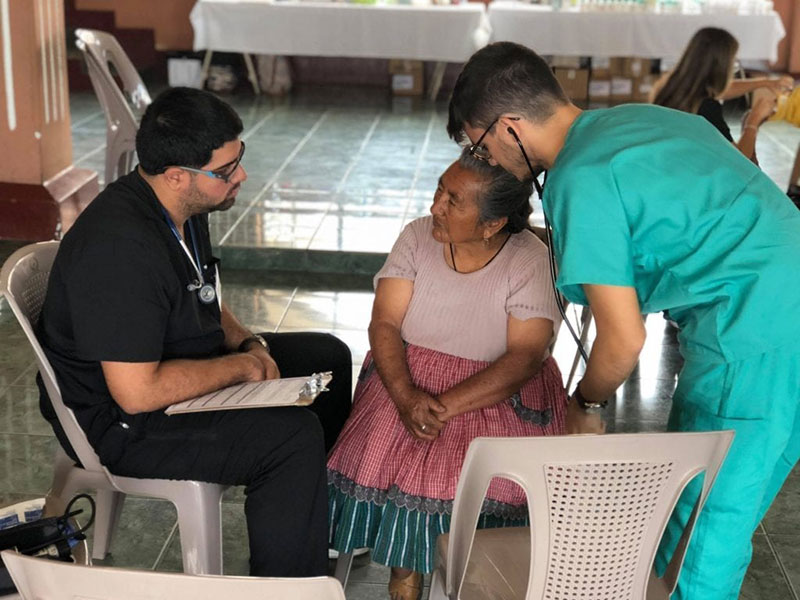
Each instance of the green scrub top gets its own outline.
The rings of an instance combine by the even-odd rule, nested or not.
[[[559,266],[558,287],[568,300],[587,305],[582,283],[635,287],[643,313],[666,311],[680,326],[679,340],[684,357],[728,363],[800,341],[800,212],[771,180],[702,117],[651,105],[625,105],[613,108],[583,112],[572,125],[548,177],[542,203],[554,230],[554,249]]]

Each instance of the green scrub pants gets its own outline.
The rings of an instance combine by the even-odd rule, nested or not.
[[[679,377],[668,427],[672,431],[702,431],[734,429],[736,433],[731,448],[696,524],[673,600],[736,600],[752,554],[751,537],[800,455],[800,352],[781,349],[737,362],[717,364],[687,359]],[[662,574],[698,497],[701,482],[696,478],[684,492],[666,529],[656,560],[657,573]]]

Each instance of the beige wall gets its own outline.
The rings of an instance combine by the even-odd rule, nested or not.
[[[75,0],[75,7],[79,10],[105,10],[115,13],[116,24],[117,28],[142,28],[154,30],[156,49],[160,51],[175,50],[191,50],[193,43],[193,32],[189,19],[189,14],[196,0]]]

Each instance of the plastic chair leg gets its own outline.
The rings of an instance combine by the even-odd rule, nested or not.
[[[134,163],[135,152],[131,151],[125,151],[120,154],[119,162],[117,170],[117,177],[127,174],[133,169]]]
[[[101,560],[105,558],[109,550],[113,535],[119,520],[125,497],[123,493],[110,490],[98,490],[96,497],[96,512],[93,530],[92,559]]]
[[[62,513],[68,499],[65,497],[70,480],[71,471],[75,468],[73,461],[68,457],[60,445],[57,445],[54,461],[54,473],[51,487],[46,496],[46,503],[49,514],[58,514]]]
[[[448,600],[446,595],[444,579],[439,569],[434,571],[432,576],[429,591],[429,600]]]
[[[184,572],[194,574],[222,575],[223,571],[221,521],[220,503],[221,499],[221,492],[215,485],[214,488],[199,490],[175,502],[178,514],[178,521]]]
[[[334,577],[341,583],[343,589],[346,589],[346,587],[353,560],[353,553],[341,553],[340,551],[336,564]]]
[[[105,159],[104,182],[107,185],[116,179],[117,166],[119,162],[119,156],[114,153],[113,149],[107,146]]]

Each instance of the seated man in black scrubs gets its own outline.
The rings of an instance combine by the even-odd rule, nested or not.
[[[327,502],[325,458],[349,413],[352,371],[349,348],[332,335],[309,333],[255,335],[241,325],[221,299],[219,279],[208,231],[208,212],[231,208],[246,174],[241,162],[244,146],[241,121],[231,107],[208,92],[175,87],[158,96],[144,114],[136,140],[139,167],[108,186],[81,215],[63,239],[54,264],[39,325],[39,338],[55,371],[65,403],[72,409],[103,464],[114,474],[133,477],[195,480],[246,486],[245,510],[250,542],[250,573],[259,576],[313,576],[325,574],[327,563]],[[238,410],[165,416],[164,407],[236,383],[333,370],[332,388],[309,409],[296,407]],[[42,411],[68,452],[72,454],[40,380]]]

